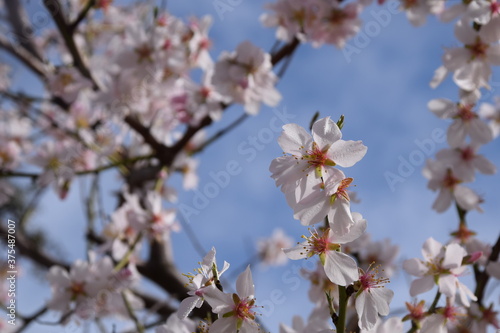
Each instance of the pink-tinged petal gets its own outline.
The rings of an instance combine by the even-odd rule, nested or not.
[[[209,333],[232,333],[236,332],[236,326],[237,324],[236,317],[232,316],[227,318],[221,317],[214,322],[210,327],[209,329]]]
[[[455,200],[460,207],[465,210],[469,210],[478,209],[480,210],[479,206],[481,199],[473,190],[465,186],[457,185],[454,191]]]
[[[238,278],[236,282],[236,288],[237,292],[240,297],[240,298],[244,298],[253,297],[255,292],[254,291],[254,286],[251,272],[250,267],[250,265],[248,265],[244,272],[241,273]]]
[[[483,174],[495,174],[496,172],[496,166],[483,156],[481,155],[476,155],[473,161],[472,160],[472,164],[477,170]]]
[[[474,44],[478,35],[477,33],[468,22],[464,20],[461,20],[456,23],[455,28],[455,35],[459,41],[466,45],[470,44]]]
[[[447,269],[452,269],[460,267],[462,265],[462,261],[463,257],[467,255],[467,251],[460,245],[456,243],[453,243],[448,245],[447,244],[443,259],[442,266]]]
[[[455,120],[450,126],[448,129],[447,134],[447,140],[449,145],[453,148],[459,147],[463,145],[465,141],[466,135],[467,134],[465,125],[463,121],[461,120]]]
[[[234,303],[230,294],[226,294],[221,291],[214,286],[212,287],[208,287],[204,289],[204,297],[206,302],[211,306],[214,313],[221,313],[223,314],[232,310],[232,306],[234,306]]]
[[[462,89],[468,91],[472,91],[482,87],[490,88],[489,87],[488,81],[491,76],[491,69],[488,64],[481,61],[474,60],[461,67],[455,71],[453,78],[454,82]]]
[[[327,251],[324,265],[325,273],[331,282],[341,286],[345,286],[357,280],[359,276],[358,275],[358,268],[355,260],[351,257],[343,253],[335,251]]]
[[[427,318],[423,323],[420,333],[448,333],[448,330],[445,324],[445,319],[442,315],[438,314],[433,314]]]
[[[193,297],[188,297],[181,301],[180,305],[179,306],[177,314],[180,319],[185,319],[197,305],[199,302],[200,298],[197,296],[191,296]]]
[[[431,276],[425,276],[423,277],[412,281],[410,288],[410,294],[413,298],[414,297],[419,294],[426,292],[430,290],[434,287],[434,278]]]
[[[358,326],[362,329],[369,330],[373,329],[378,319],[378,314],[376,310],[376,306],[374,301],[372,297],[366,292],[362,292],[356,299],[355,307],[359,318],[358,322]]]
[[[283,186],[282,189],[284,192],[287,188],[286,185],[293,184],[302,178],[305,178],[307,174],[306,171],[309,167],[307,161],[295,158],[294,156],[286,155],[277,158],[272,161],[269,169],[272,174],[271,177],[275,180],[277,188]]]
[[[443,275],[439,276],[438,284],[440,292],[448,297],[454,297],[456,293],[456,285],[457,279],[454,275],[448,274],[447,275]]]
[[[57,266],[52,266],[49,271],[47,275],[47,279],[51,285],[56,286],[61,289],[70,287],[71,285],[71,281],[68,272],[63,267]]]
[[[303,152],[304,148],[309,150],[312,146],[312,138],[310,134],[306,132],[304,128],[296,124],[287,124],[283,126],[283,130],[284,130],[278,139],[278,143],[285,153],[288,153],[294,155],[301,156]]]
[[[408,273],[414,276],[421,277],[425,274],[428,270],[427,266],[420,260],[416,258],[410,258],[412,259],[408,259],[403,262],[403,269]]]
[[[295,247],[284,249],[283,250],[287,257],[292,260],[297,260],[307,258],[307,253],[304,249],[305,247],[308,243],[307,242],[303,242],[303,243],[296,245]]]
[[[389,314],[390,310],[390,309],[389,305],[395,293],[391,290],[383,287],[380,288],[372,288],[368,291],[372,294],[377,311],[380,315],[385,316]]]
[[[314,193],[308,196],[305,200],[298,203],[294,208],[294,218],[300,220],[302,225],[311,225],[323,221],[327,215],[330,209],[329,197],[325,195],[324,191],[319,191],[318,193]]]
[[[441,213],[447,210],[450,206],[452,202],[453,194],[449,189],[444,188],[440,190],[436,199],[434,202],[432,208],[437,211],[435,212]]]
[[[343,244],[351,242],[357,239],[365,232],[367,225],[367,221],[364,219],[360,219],[358,220],[354,220],[354,224],[350,228],[348,233],[342,235],[334,233],[332,229],[329,236],[329,240],[330,238],[332,243]]]
[[[447,68],[445,66],[441,66],[435,70],[434,75],[430,83],[430,87],[434,89],[435,88],[440,85],[445,78],[447,76],[448,72]]]
[[[367,146],[363,145],[362,141],[349,141],[339,140],[334,142],[328,151],[328,155],[334,162],[342,167],[350,167],[362,159],[365,155],[367,151]]]
[[[490,45],[486,52],[486,56],[488,61],[490,65],[497,66],[499,66],[500,64],[500,45]]]
[[[455,49],[450,49],[445,52],[443,56],[443,64],[445,68],[449,71],[455,71],[463,67],[469,61],[471,56],[469,51],[464,48],[453,48]]]
[[[450,118],[456,115],[457,111],[457,107],[456,103],[452,102],[451,100],[445,99],[434,99],[428,102],[428,106],[429,110],[435,114],[438,117],[443,119]]]
[[[464,306],[469,307],[470,305],[469,299],[473,301],[477,301],[477,298],[473,292],[465,285],[459,282],[457,282],[457,288],[459,296],[461,302]]]
[[[427,260],[434,258],[435,258],[442,253],[443,249],[443,245],[439,242],[434,239],[435,238],[429,237],[424,243],[422,249],[422,253],[423,257]]]
[[[469,134],[473,143],[478,144],[485,144],[493,140],[493,133],[490,127],[485,122],[480,119],[472,119],[469,124]]]
[[[446,9],[439,15],[439,19],[444,22],[449,22],[455,19],[463,14],[466,10],[466,6],[462,3],[457,3]]]
[[[334,234],[336,234],[340,236],[348,233],[350,229],[355,223],[351,214],[350,205],[349,201],[342,198],[337,197],[337,198],[334,204],[331,208],[329,214],[328,212],[329,225],[332,230]]]
[[[486,25],[482,26],[480,31],[480,35],[483,40],[488,43],[494,43],[500,40],[500,16],[493,17]]]
[[[331,120],[329,116],[319,120],[315,122],[312,128],[312,135],[314,140],[318,145],[320,149],[325,149],[323,148],[328,147],[333,143],[341,139],[342,134],[336,123]]]

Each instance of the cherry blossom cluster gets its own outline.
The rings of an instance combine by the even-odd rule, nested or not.
[[[266,13],[261,16],[261,21],[266,27],[277,27],[276,35],[278,39],[285,41],[290,41],[295,38],[302,42],[310,42],[313,46],[318,47],[324,44],[332,44],[339,48],[343,47],[347,40],[355,36],[361,30],[362,22],[359,16],[362,11],[371,1],[362,0],[345,3],[341,1],[311,0],[304,1],[300,0],[280,0],[275,3],[269,4],[266,7],[273,13]]]
[[[277,185],[284,193],[287,201],[294,211],[294,217],[308,226],[324,222],[324,227],[309,229],[310,235],[302,237],[306,240],[293,247],[284,249],[287,256],[294,260],[319,256],[318,271],[309,275],[322,276],[326,283],[317,283],[320,293],[326,293],[327,297],[314,298],[317,307],[310,319],[312,325],[322,322],[323,326],[313,332],[321,332],[328,320],[333,318],[333,323],[339,331],[344,331],[345,323],[347,298],[352,295],[358,319],[358,324],[361,329],[370,330],[374,328],[380,315],[389,315],[389,305],[394,293],[383,286],[389,280],[372,261],[365,270],[358,267],[356,260],[345,252],[351,244],[351,251],[356,249],[356,241],[365,233],[366,221],[359,213],[351,212],[348,188],[354,180],[336,167],[351,167],[363,158],[367,150],[361,141],[342,141],[342,133],[343,117],[337,124],[327,116],[314,122],[311,127],[312,136],[298,124],[288,124],[283,126],[283,131],[278,141],[285,154],[273,160],[269,168]]]
[[[76,320],[85,320],[105,317],[111,315],[119,315],[126,318],[129,314],[129,309],[139,310],[144,306],[141,298],[137,297],[130,289],[139,281],[139,274],[132,263],[121,269],[119,265],[115,265],[110,257],[106,256],[98,259],[95,253],[90,253],[88,261],[76,260],[69,269],[59,266],[52,266],[46,277],[52,289],[52,296],[47,305],[49,309],[60,312],[65,325],[72,317]]]
[[[486,304],[485,286],[490,278],[498,278],[498,255],[491,245],[480,240],[468,226],[467,213],[473,210],[482,211],[480,205],[485,199],[477,194],[473,189],[462,184],[476,181],[476,172],[487,175],[496,174],[496,166],[479,152],[480,148],[498,137],[498,106],[485,102],[479,103],[483,89],[489,89],[493,66],[500,66],[500,7],[496,0],[476,0],[453,3],[446,7],[445,1],[420,1],[401,1],[411,23],[418,25],[424,24],[427,15],[432,14],[445,22],[455,21],[455,36],[461,46],[446,49],[443,56],[443,65],[436,70],[430,84],[434,89],[450,74],[459,91],[459,100],[455,101],[445,98],[432,99],[427,106],[437,117],[452,121],[447,131],[447,142],[449,147],[436,152],[435,158],[427,161],[423,174],[428,180],[428,189],[439,192],[432,208],[441,214],[454,204],[457,210],[459,222],[457,230],[452,233],[450,241],[444,245],[430,237],[422,247],[423,260],[414,258],[405,261],[403,267],[409,274],[418,277],[411,283],[410,294],[413,298],[438,286],[433,303],[428,304],[423,300],[405,304],[409,313],[402,319],[412,321],[412,332],[451,332],[465,330],[471,332],[486,333],[489,327],[500,328],[496,312],[493,308],[493,303]],[[474,293],[461,281],[469,273],[474,272],[476,287]],[[440,302],[442,296],[446,299]]]
[[[230,265],[224,261],[223,267],[219,269],[216,262],[216,251],[213,247],[206,255],[200,263],[200,267],[195,270],[195,274],[185,274],[189,289],[188,296],[181,303],[177,312],[171,315],[165,324],[156,328],[156,333],[179,332],[191,332],[196,325],[187,317],[194,308],[200,308],[206,302],[211,308],[212,312],[216,317],[200,323],[198,327],[202,332],[215,333],[224,333],[243,332],[254,333],[261,332],[260,326],[257,320],[255,292],[252,275],[249,266],[239,275],[236,281],[236,292],[229,293],[225,292],[220,279],[223,273],[228,270]]]
[[[41,187],[52,185],[61,198],[65,198],[76,176],[119,166],[120,162],[134,162],[138,166],[149,164],[154,151],[139,128],[146,128],[157,145],[174,146],[183,137],[186,127],[198,127],[202,121],[219,121],[224,109],[231,104],[241,104],[249,114],[257,114],[262,103],[273,106],[279,102],[281,97],[275,86],[278,77],[273,73],[270,55],[248,41],[240,44],[234,52],[224,52],[215,63],[209,53],[212,42],[208,36],[211,17],[193,18],[185,22],[166,12],[154,12],[145,4],[132,7],[119,7],[107,2],[106,6],[98,6],[88,14],[94,19],[82,22],[74,32],[74,38],[83,60],[91,69],[91,73],[87,73],[71,61],[74,56],[66,46],[62,36],[54,30],[47,30],[44,35],[37,37],[37,43],[44,46],[54,65],[45,74],[46,91],[43,97],[20,95],[13,101],[26,108],[21,113],[6,104],[1,106],[7,115],[0,118],[0,170],[4,176],[22,168],[28,170],[39,169],[40,173],[29,173]],[[179,171],[185,178],[184,187],[191,190],[197,185],[196,169],[198,163],[191,154],[204,140],[201,129],[168,164],[167,176]],[[0,92],[13,99],[15,95],[9,91],[10,68],[2,63]],[[1,178],[0,200],[4,201],[13,195],[13,188]],[[73,1],[68,14],[71,18],[83,7],[81,2]],[[45,136],[43,140],[31,140],[31,135],[40,130]],[[200,72],[200,83],[193,80]]]

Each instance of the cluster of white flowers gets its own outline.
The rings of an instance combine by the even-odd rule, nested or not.
[[[139,274],[133,265],[117,270],[110,257],[106,256],[98,260],[91,252],[89,261],[76,260],[69,270],[59,266],[53,266],[46,277],[52,288],[52,298],[48,303],[48,308],[62,313],[67,322],[73,316],[83,320],[100,318],[111,315],[119,315],[127,317],[129,313],[128,307],[137,310],[143,308],[143,301],[129,290],[139,280]]]
[[[262,15],[261,20],[266,27],[277,27],[276,35],[279,40],[290,41],[295,37],[302,42],[311,42],[313,46],[318,47],[324,44],[332,44],[339,48],[343,47],[348,39],[353,37],[358,33],[362,26],[362,22],[359,16],[361,12],[370,1],[363,0],[350,2],[344,4],[340,1],[310,0],[305,1],[301,0],[280,0],[275,3],[266,5],[268,9],[273,11],[273,14],[267,13]]]

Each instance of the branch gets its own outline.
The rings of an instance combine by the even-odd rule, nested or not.
[[[93,85],[94,89],[98,89],[98,87],[82,57],[73,37],[73,32],[70,27],[65,18],[62,10],[62,6],[59,0],[43,0],[44,4],[47,9],[51,15],[73,59],[74,66],[79,69],[80,73],[91,81]]]
[[[475,294],[477,298],[477,303],[481,305],[483,301],[485,289],[488,281],[490,277],[486,270],[482,271],[475,269],[476,284]],[[497,262],[500,252],[500,235],[492,249],[492,251],[488,259],[488,262]]]
[[[22,5],[22,1],[5,1],[5,5],[7,9],[7,15],[11,25],[13,32],[11,33],[23,48],[39,61],[42,62],[44,61],[40,50],[34,42],[33,44],[33,30],[30,24],[25,11]]]
[[[29,68],[38,76],[45,79],[47,75],[48,71],[45,65],[41,62],[28,51],[25,49],[12,44],[5,36],[0,34],[0,47],[8,52],[12,55],[18,60],[25,64]]]
[[[70,24],[70,30],[72,34],[75,32],[78,26],[86,17],[88,13],[96,3],[96,0],[87,0],[85,6],[81,11],[75,20],[75,21]]]

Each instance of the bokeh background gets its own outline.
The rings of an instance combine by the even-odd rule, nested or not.
[[[292,211],[270,177],[269,163],[282,153],[276,141],[279,134],[272,126],[285,124],[276,116],[285,112],[290,115],[289,121],[307,127],[314,113],[338,119],[341,114],[345,115],[343,134],[345,140],[362,140],[368,148],[365,158],[353,167],[345,170],[346,175],[354,178],[355,190],[361,202],[352,206],[353,211],[359,211],[368,221],[368,231],[374,240],[388,239],[400,247],[400,261],[413,257],[421,257],[420,249],[424,241],[431,236],[442,242],[449,240],[449,233],[457,228],[457,217],[454,208],[440,215],[430,209],[437,194],[426,188],[427,182],[420,173],[425,162],[414,163],[402,181],[391,187],[386,178],[387,171],[397,174],[402,160],[409,161],[409,155],[431,157],[440,149],[446,147],[446,142],[437,142],[431,151],[423,151],[416,142],[432,140],[433,130],[446,132],[449,122],[437,118],[427,108],[428,101],[435,98],[457,99],[457,89],[449,77],[438,89],[430,89],[429,84],[435,69],[440,66],[444,48],[459,45],[453,34],[453,24],[444,24],[431,17],[425,26],[417,28],[410,25],[403,12],[395,14],[389,10],[390,2],[382,6],[372,5],[362,15],[365,24],[362,30],[368,38],[351,40],[347,43],[359,51],[350,55],[329,45],[316,49],[309,45],[300,45],[285,75],[277,86],[283,98],[276,108],[262,107],[259,116],[249,118],[240,126],[199,154],[199,191],[183,192],[179,178],[174,178],[172,184],[179,189],[179,202],[197,209],[198,214],[180,214],[183,223],[187,224],[206,251],[215,245],[219,262],[228,261],[232,266],[226,277],[234,279],[255,256],[255,244],[260,238],[269,237],[275,228],[281,228],[296,241],[308,231],[293,216]],[[248,40],[268,51],[275,41],[275,31],[262,26],[258,18],[264,11],[265,1],[171,0],[165,3],[171,13],[181,18],[208,15],[213,16],[211,56],[216,59],[223,50],[232,51],[242,40]],[[312,306],[307,298],[308,282],[297,273],[300,268],[313,268],[313,262],[289,262],[286,266],[270,267],[251,263],[258,303],[265,305],[261,319],[267,329],[276,333],[280,322],[291,325],[292,313],[307,317]],[[51,190],[47,192],[32,222],[34,226],[49,231],[53,251],[69,261],[85,257],[85,222],[79,187],[88,186],[87,179],[74,184],[66,200],[61,202]],[[499,191],[500,175],[479,176],[471,187],[484,197],[483,213],[473,212],[468,215],[470,226],[484,242],[492,243],[498,238],[500,209]],[[19,311],[30,313],[39,309],[50,296],[50,291],[43,277],[26,262],[22,262],[24,275],[19,281]],[[185,230],[172,235],[175,258],[181,272],[191,272],[201,258]],[[229,161],[236,161],[242,169],[202,208],[193,201],[213,179],[210,175],[226,169]],[[388,287],[396,291],[391,307],[395,315],[403,316],[404,301],[411,301],[408,290],[411,278],[399,270]],[[116,199],[113,191],[120,187],[116,174],[109,170],[105,175],[103,194],[106,212],[112,212]],[[496,140],[483,147],[481,152],[495,164],[500,165],[500,142]],[[224,127],[243,113],[242,107],[232,106],[227,111],[223,120],[208,131]],[[14,83],[24,89],[40,89],[28,82],[28,77],[18,65],[14,71]],[[485,92],[482,101],[491,102],[494,95],[500,95],[500,72],[495,70],[490,91]],[[65,331],[58,327],[34,324],[26,332],[37,333]],[[382,10],[390,14],[383,25],[375,18]],[[232,8],[221,15],[216,8],[218,1]],[[365,29],[367,21],[380,28],[367,34]],[[162,297],[167,297],[153,286],[147,285],[146,289]],[[499,301],[499,291],[490,294],[488,301]],[[491,281],[488,290],[492,291],[499,281]],[[422,296],[427,299],[433,296],[432,292]],[[119,321],[109,320],[109,327]],[[58,317],[45,316],[48,321]]]

